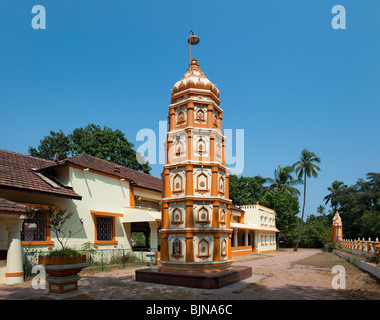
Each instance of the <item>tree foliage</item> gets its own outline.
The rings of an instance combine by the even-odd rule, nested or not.
[[[344,187],[340,188],[334,192],[334,201],[336,201],[336,207],[342,219],[343,225],[343,237],[349,239],[376,237],[380,236],[380,224],[379,220],[380,212],[380,173],[375,173],[371,172],[366,174],[366,179],[359,178],[356,183],[348,187]],[[330,214],[331,218],[335,212],[334,207]]]
[[[332,239],[332,234],[331,221],[327,215],[323,214],[316,216],[318,215],[311,214],[307,219],[302,229],[300,241],[300,246],[307,248],[321,248],[330,243]]]
[[[275,170],[274,175],[274,179],[268,177],[266,182],[270,183],[268,189],[269,191],[276,190],[281,191],[283,190],[290,193],[292,195],[297,197],[300,195],[300,191],[294,186],[298,184],[302,184],[302,179],[294,179],[292,175],[294,168],[291,166],[285,166],[279,165]]]
[[[307,177],[317,177],[320,169],[316,164],[321,162],[320,158],[316,156],[314,152],[303,149],[301,153],[300,159],[296,162],[295,162],[293,166],[299,179],[303,179],[303,188],[304,186],[303,201],[302,214],[299,226],[298,239],[295,246],[294,251],[297,251],[300,241],[301,234],[305,208],[306,198],[306,185]]]
[[[49,135],[44,137],[37,148],[29,147],[29,155],[49,160],[53,160],[58,152],[60,161],[69,157],[84,152],[98,158],[107,160],[116,164],[128,167],[142,172],[149,173],[151,169],[148,162],[144,161],[142,157],[133,149],[135,145],[127,140],[123,132],[118,129],[114,130],[105,126],[103,128],[94,124],[90,124],[85,127],[75,129],[72,133],[65,135],[61,130],[58,132],[51,131]]]
[[[299,203],[297,198],[288,192],[284,190],[274,190],[265,194],[260,200],[260,204],[267,207],[275,209],[276,213],[276,226],[280,231],[281,240],[283,241],[284,246],[288,247],[293,245],[296,234],[296,228],[298,224],[298,220],[297,215],[299,212]]]
[[[260,198],[265,194],[266,190],[264,184],[266,179],[260,176],[248,177],[241,176],[239,177],[236,175],[231,175],[229,179],[229,195],[235,205],[244,205],[253,204],[260,200]]]
[[[33,147],[29,147],[29,155],[35,157],[42,158],[48,160],[54,160],[56,154],[60,155],[59,156],[59,160],[62,160],[72,155],[71,139],[69,135],[65,135],[61,130],[57,132],[50,131],[50,135],[46,136],[41,140],[39,145],[37,149]]]
[[[325,202],[326,206],[330,201],[330,203],[333,208],[334,213],[338,208],[337,206],[338,204],[335,198],[335,195],[337,191],[348,187],[341,181],[335,180],[334,182],[333,180],[331,187],[328,187],[328,190],[330,193],[324,197]]]

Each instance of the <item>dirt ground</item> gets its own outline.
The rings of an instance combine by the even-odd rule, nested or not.
[[[332,253],[324,253],[316,249],[301,249],[294,253],[291,249],[265,254],[253,254],[246,256],[236,257],[234,264],[252,267],[253,277],[226,287],[214,290],[190,288],[153,284],[134,281],[135,267],[129,267],[125,269],[111,269],[107,271],[85,271],[80,274],[82,278],[79,282],[80,291],[95,300],[380,300],[380,281],[376,278],[367,273],[362,271],[350,263]],[[0,285],[0,300],[22,300],[39,299],[48,291],[42,289],[36,290],[31,287],[31,279],[23,284],[10,286]],[[331,269],[338,264],[344,267],[346,278],[346,289],[333,290],[332,285],[332,280],[334,276]]]

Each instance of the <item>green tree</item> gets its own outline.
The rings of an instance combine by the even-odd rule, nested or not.
[[[313,214],[311,214],[306,221],[301,234],[300,244],[302,247],[313,248],[323,248],[325,244],[331,243],[332,234],[331,223],[327,215],[321,215],[317,216]]]
[[[260,200],[260,199],[267,189],[264,186],[266,179],[260,176],[248,177],[234,175],[230,175],[229,182],[229,196],[235,205],[244,205],[253,204]]]
[[[301,233],[302,229],[302,224],[304,216],[305,205],[306,201],[306,187],[307,177],[317,177],[318,175],[317,171],[320,171],[320,168],[314,163],[320,163],[321,159],[314,154],[316,153],[303,149],[301,153],[300,160],[294,163],[294,167],[297,175],[299,179],[303,179],[304,190],[303,195],[303,201],[302,214],[298,234],[298,239],[295,246],[294,251],[297,251],[299,246]]]
[[[133,148],[134,144],[130,143],[125,137],[124,133],[117,129],[113,130],[105,126],[103,129],[98,125],[90,124],[83,128],[75,129],[71,135],[72,154],[78,154],[84,152],[90,155],[107,160],[113,163],[128,167],[142,172],[149,173],[151,168],[147,162],[138,161],[138,156],[136,152]]]
[[[284,190],[292,195],[297,197],[300,195],[300,191],[295,187],[294,186],[298,184],[302,183],[302,180],[293,178],[292,173],[295,169],[291,166],[284,166],[280,165],[275,169],[274,174],[274,179],[268,177],[266,182],[270,183],[269,187],[268,188],[269,191],[276,190],[280,191]]]
[[[28,151],[31,156],[45,159],[50,160],[54,160],[57,153],[59,156],[59,160],[62,160],[72,155],[72,151],[71,142],[70,136],[65,135],[61,130],[57,132],[50,131],[50,135],[45,137],[41,140],[39,146],[36,148],[30,146]]]
[[[342,188],[336,191],[334,197],[339,208],[339,212],[342,219],[343,225],[344,238],[353,239],[365,237],[377,237],[380,229],[376,229],[372,228],[377,226],[376,221],[377,212],[380,212],[380,173],[375,173],[371,172],[366,174],[366,179],[359,178],[356,183],[346,188]]]
[[[260,203],[261,204],[267,207],[275,209],[276,213],[276,226],[280,231],[280,237],[283,242],[284,246],[288,247],[293,245],[297,232],[296,230],[299,210],[299,205],[298,198],[292,195],[288,192],[284,190],[274,190],[267,193],[261,198]]]
[[[361,218],[362,218],[362,224],[361,237],[367,237],[365,238],[378,236],[380,233],[380,211],[367,210],[369,211],[365,211]]]
[[[330,193],[324,197],[325,203],[326,206],[329,201],[331,206],[333,208],[333,212],[337,211],[338,209],[338,204],[335,198],[335,195],[337,191],[348,187],[341,181],[335,180],[330,187],[327,188]]]
[[[151,169],[148,162],[145,161],[142,156],[133,149],[135,145],[127,140],[123,132],[117,129],[113,130],[105,126],[103,128],[94,124],[90,124],[85,127],[75,129],[72,133],[65,135],[61,130],[58,132],[51,131],[49,135],[44,137],[37,148],[29,147],[29,155],[49,160],[53,160],[57,152],[59,155],[59,159],[62,160],[71,156],[84,152],[88,154],[99,158],[104,159],[119,165],[128,167],[142,172],[149,173]]]
[[[325,207],[323,205],[319,205],[317,208],[317,213],[321,215],[325,216],[326,212],[325,214]]]

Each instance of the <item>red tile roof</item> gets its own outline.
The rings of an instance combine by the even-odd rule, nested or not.
[[[25,155],[0,149],[0,189],[7,189],[19,191],[40,193],[52,196],[63,197],[75,199],[81,199],[81,196],[74,192],[75,191],[71,188],[58,183],[49,183],[49,179],[47,179],[32,170],[33,168],[37,169],[55,164],[55,162]]]
[[[63,166],[67,165],[72,164],[79,166],[83,168],[88,168],[93,170],[111,175],[121,179],[122,178],[127,179],[133,181],[135,186],[159,192],[162,192],[162,179],[155,177],[151,175],[134,170],[123,166],[117,165],[111,162],[89,155],[85,153],[82,153],[75,156],[61,161],[57,164],[53,162],[55,164],[44,169],[48,169],[57,166]]]
[[[0,212],[5,211],[5,212],[16,213],[26,213],[30,212],[31,208],[25,205],[24,205],[11,201],[1,198],[0,199]]]

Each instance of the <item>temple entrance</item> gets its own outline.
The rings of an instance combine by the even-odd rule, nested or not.
[[[131,229],[132,247],[133,251],[149,251],[150,249],[150,230],[149,223],[147,222],[135,222],[131,223]]]
[[[131,222],[131,226],[132,250],[135,251],[151,251],[152,248],[154,252],[160,250],[159,245],[159,240],[158,233],[152,233],[152,226],[147,222]],[[156,240],[153,243],[153,248],[152,245],[152,240]],[[158,239],[151,239],[152,236]]]

